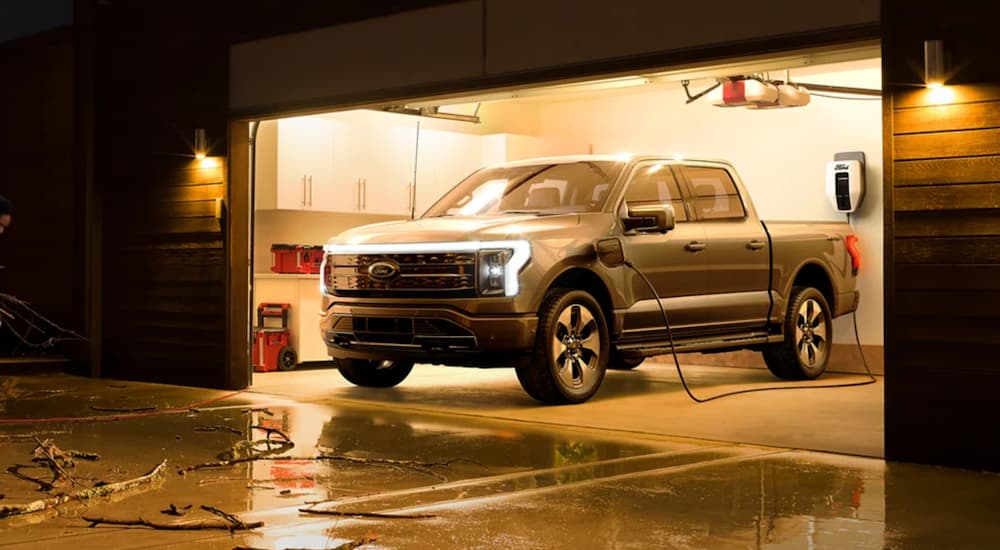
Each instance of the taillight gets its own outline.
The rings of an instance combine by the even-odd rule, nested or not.
[[[852,271],[854,275],[856,275],[861,265],[861,253],[858,247],[859,238],[855,235],[851,234],[846,237],[845,241],[847,250],[851,257],[852,263]]]

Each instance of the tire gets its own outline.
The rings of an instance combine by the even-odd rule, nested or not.
[[[782,327],[784,338],[782,342],[768,345],[762,352],[765,363],[772,374],[779,378],[793,380],[817,379],[825,370],[828,363],[832,341],[832,319],[829,307],[822,293],[812,287],[793,287],[785,320]]]
[[[290,371],[295,369],[297,365],[297,355],[294,349],[288,345],[279,350],[277,357],[277,368],[282,371]]]
[[[572,404],[585,402],[598,390],[605,375],[609,353],[608,330],[603,313],[598,303],[589,293],[580,290],[552,289],[547,295],[540,313],[537,339],[531,361],[519,365],[516,369],[518,379],[525,391],[538,401],[548,404]]]
[[[644,363],[645,357],[626,357],[616,350],[611,352],[607,368],[614,370],[632,370]]]
[[[345,379],[355,385],[363,387],[386,388],[395,386],[404,380],[410,373],[413,367],[413,361],[346,359],[337,359],[336,363],[339,371]]]

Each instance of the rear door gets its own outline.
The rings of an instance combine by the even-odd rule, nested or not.
[[[708,321],[707,311],[701,299],[708,289],[707,279],[708,261],[704,230],[701,224],[690,222],[690,211],[684,200],[676,177],[669,164],[663,161],[645,161],[635,164],[630,173],[620,210],[624,216],[627,205],[669,204],[673,206],[676,220],[675,228],[665,233],[634,232],[625,234],[623,240],[626,256],[650,280],[668,313],[671,327],[680,333],[695,332]],[[624,336],[628,338],[662,337],[664,329],[663,317],[656,300],[641,276],[629,269],[625,281],[638,301],[625,313]]]
[[[707,289],[709,296],[705,303],[712,309],[711,321],[717,328],[737,330],[764,326],[770,305],[769,288],[769,258],[768,239],[762,225],[740,195],[733,176],[728,169],[719,165],[693,163],[679,166],[680,174],[689,192],[694,225],[700,226],[705,233],[708,266]]]

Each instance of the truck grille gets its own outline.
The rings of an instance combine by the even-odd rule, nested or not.
[[[325,279],[327,287],[334,296],[376,297],[416,297],[425,296],[427,292],[434,292],[434,297],[474,297],[476,290],[476,254],[472,252],[449,252],[445,253],[346,254],[331,254],[327,256]]]

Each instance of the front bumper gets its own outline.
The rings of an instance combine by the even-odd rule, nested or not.
[[[336,358],[379,359],[398,359],[429,363],[483,366],[508,366],[532,350],[535,342],[538,319],[536,314],[471,315],[445,307],[398,307],[351,305],[334,303],[320,319],[320,328],[330,356]]]

